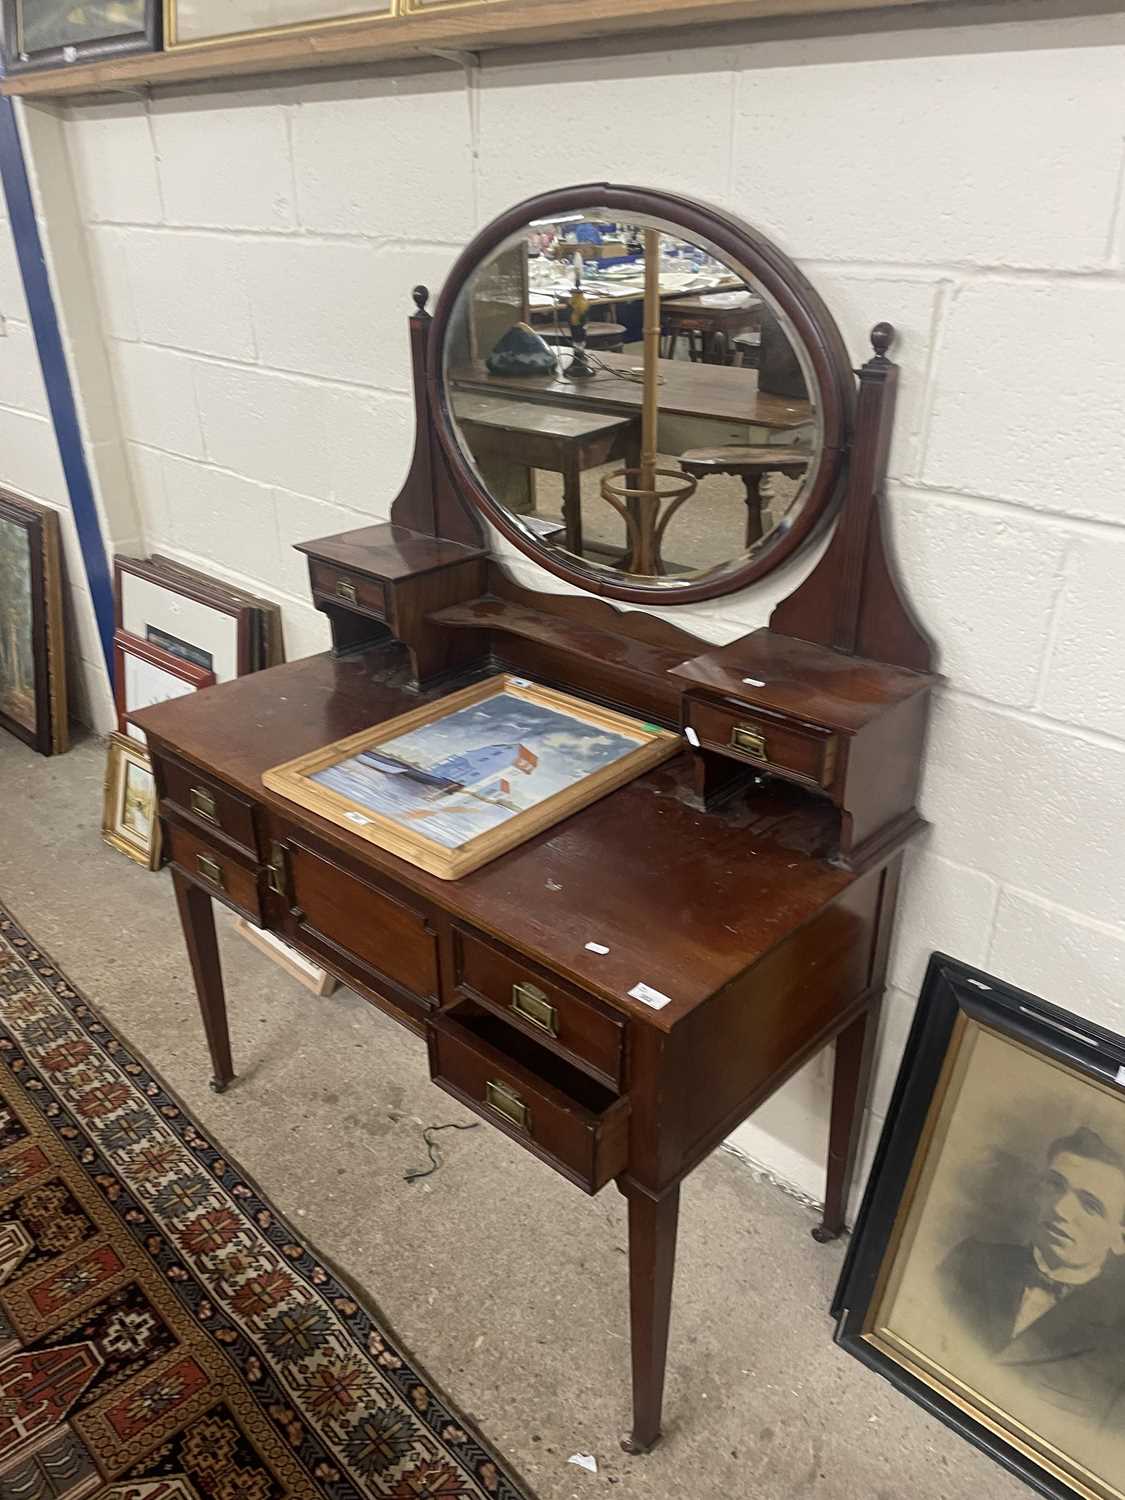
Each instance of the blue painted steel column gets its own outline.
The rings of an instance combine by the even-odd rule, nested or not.
[[[0,169],[12,231],[44,378],[49,405],[82,554],[87,584],[93,601],[106,668],[112,681],[112,642],[114,622],[112,579],[85,455],[69,369],[66,360],[58,318],[44,256],[12,99],[0,96]]]

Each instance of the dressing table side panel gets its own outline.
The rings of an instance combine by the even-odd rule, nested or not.
[[[883,920],[883,868],[876,868],[857,879],[813,919],[775,946],[752,968],[692,1012],[676,1029],[681,1076],[691,1081],[683,1096],[678,1174],[690,1170],[819,1049],[858,1016],[881,987],[878,934]]]

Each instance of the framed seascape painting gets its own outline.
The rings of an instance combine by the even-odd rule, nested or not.
[[[69,746],[62,602],[63,594],[58,518],[53,510],[0,490],[0,725],[45,755],[63,751]]]
[[[431,873],[450,880],[468,873],[676,753],[682,744],[678,735],[518,678],[501,674],[265,772],[262,780],[267,787]]]
[[[157,50],[160,46],[161,0],[2,0],[4,68],[7,73],[106,59],[119,54]]]
[[[157,812],[155,783],[147,751],[124,734],[114,734],[109,738],[104,792],[102,835],[109,845],[150,869],[158,868],[160,861],[161,831]]]
[[[165,42],[169,49],[211,45],[244,37],[276,35],[375,20],[395,15],[395,0],[165,0]]]
[[[1125,1039],[969,967],[934,955],[835,1300],[838,1342],[1048,1497],[1114,1500],[1125,1498]]]
[[[128,714],[212,685],[215,681],[214,673],[185,658],[182,654],[131,636],[119,629],[114,636],[114,688],[119,730],[142,744],[146,743],[143,731],[128,721]]]

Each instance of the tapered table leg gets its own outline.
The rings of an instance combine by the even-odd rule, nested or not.
[[[632,1434],[621,1442],[626,1452],[641,1454],[648,1452],[661,1436],[661,1418],[675,1257],[680,1190],[678,1185],[656,1200],[630,1187],[622,1186],[628,1199],[631,1338],[634,1416]]]
[[[182,927],[194,978],[197,996],[213,1068],[212,1089],[221,1093],[234,1078],[225,997],[211,896],[173,868],[172,875]]]
[[[876,995],[865,1010],[837,1037],[830,1125],[825,1205],[822,1222],[811,1231],[814,1238],[823,1244],[838,1238],[845,1228],[845,1218],[861,1133],[881,1006],[881,995]]]

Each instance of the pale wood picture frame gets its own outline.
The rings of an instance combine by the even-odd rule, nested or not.
[[[237,934],[256,948],[298,983],[319,997],[332,996],[341,982],[333,975],[293,948],[277,935],[267,930],[257,928],[245,918],[239,918],[234,926]]]
[[[264,786],[437,877],[454,880],[476,869],[665,760],[682,748],[680,735],[508,674],[500,674],[266,771],[262,778]],[[561,715],[573,722],[576,732],[591,729],[631,740],[635,747],[501,822],[451,848],[351,797],[311,778],[364,752],[378,752],[378,748],[503,694]],[[430,817],[426,810],[406,816]]]
[[[161,826],[157,808],[157,798],[151,762],[147,750],[125,734],[115,733],[108,738],[103,804],[102,837],[108,845],[151,870],[159,868],[161,854]],[[140,826],[136,812],[138,790],[142,793],[147,813],[147,831]]]
[[[371,23],[383,19],[393,19],[399,14],[399,0],[163,0],[163,30],[165,51],[195,50],[251,40],[264,40]],[[214,17],[209,31],[208,16]]]

